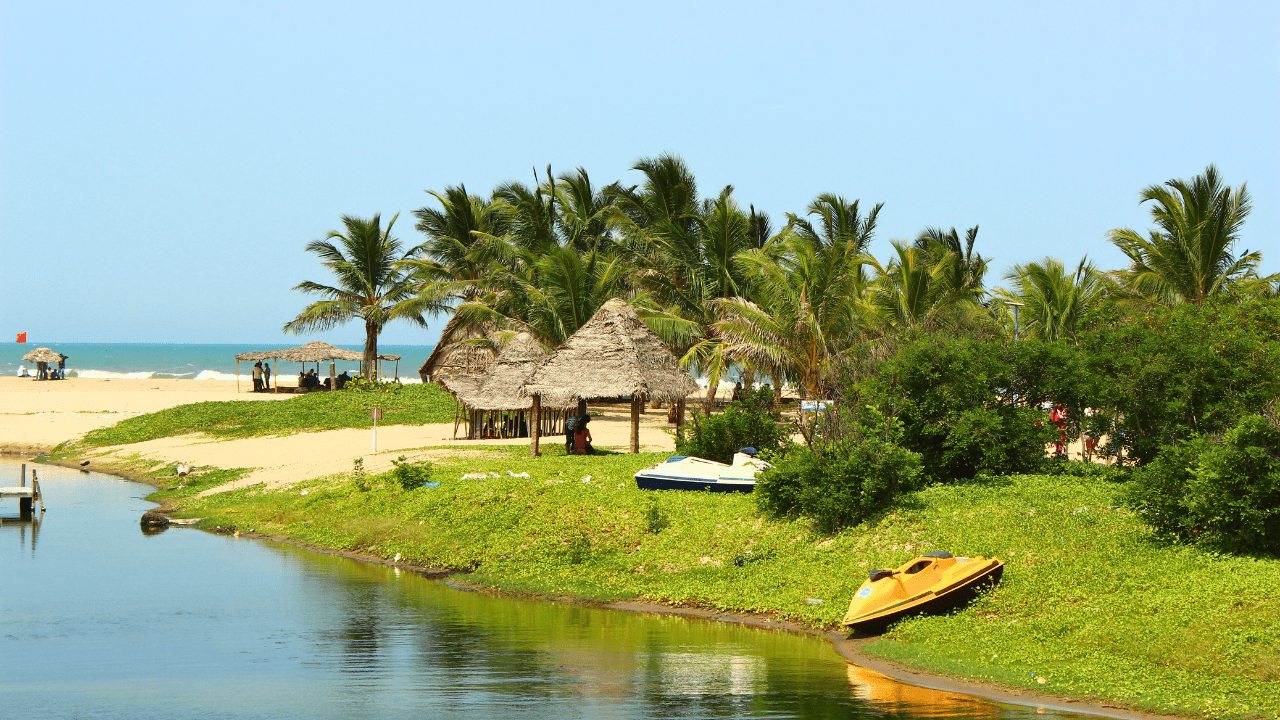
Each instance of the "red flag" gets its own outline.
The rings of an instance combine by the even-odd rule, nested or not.
[[[16,339],[16,343],[27,343],[27,332],[22,333],[18,333]]]

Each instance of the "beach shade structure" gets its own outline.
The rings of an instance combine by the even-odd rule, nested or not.
[[[22,359],[27,362],[53,364],[60,363],[66,360],[69,356],[57,352],[46,347],[39,347],[23,355]]]
[[[522,332],[509,339],[486,374],[458,374],[442,377],[438,382],[452,393],[457,401],[454,434],[456,439],[459,424],[466,422],[466,439],[520,437],[529,436],[533,398],[523,390],[525,384],[550,355],[528,332]],[[542,402],[539,435],[563,434],[565,420],[576,406],[574,398],[549,396]]]
[[[303,364],[311,362],[317,363],[317,372],[319,372],[319,362],[330,360],[363,361],[363,353],[342,349],[327,343],[316,341],[292,348],[242,353],[235,356],[237,363],[236,375],[237,379],[237,393],[239,389],[239,363],[243,361],[256,362],[264,360],[280,360]],[[273,367],[272,375],[278,378],[278,364]],[[274,390],[279,391],[278,380]]]
[[[681,366],[673,353],[639,318],[635,310],[623,300],[616,298],[606,302],[594,316],[556,350],[552,356],[536,370],[523,389],[533,400],[533,415],[539,416],[542,396],[585,400],[602,397],[631,396],[631,452],[639,453],[639,416],[642,403],[649,400],[681,402],[698,387],[691,374]],[[531,452],[538,455],[538,436],[534,433]]]
[[[453,376],[477,376],[485,374],[496,359],[496,328],[488,323],[464,322],[455,314],[447,323],[435,348],[419,370],[419,374],[424,384],[431,382],[441,383],[446,378]]]

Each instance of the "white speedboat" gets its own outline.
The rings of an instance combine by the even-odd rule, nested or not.
[[[732,465],[690,456],[671,456],[665,461],[639,471],[634,476],[639,489],[660,490],[706,490],[714,492],[752,492],[756,484],[756,474],[761,470],[772,466],[765,461],[756,459],[753,453],[740,452],[735,454]]]

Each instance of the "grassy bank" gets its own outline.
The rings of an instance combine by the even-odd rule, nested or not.
[[[368,428],[372,424],[370,408],[383,408],[382,425],[453,422],[455,402],[446,391],[434,384],[395,386],[391,389],[363,392],[358,391],[314,392],[281,401],[225,401],[197,403],[179,406],[123,420],[116,425],[89,432],[76,447],[97,447],[126,444],[192,433],[201,433],[224,439],[346,428]]]
[[[1009,563],[1003,584],[959,614],[904,621],[870,651],[921,668],[1046,692],[1108,700],[1160,712],[1219,717],[1276,717],[1280,710],[1280,561],[1219,556],[1158,543],[1131,513],[1114,508],[1116,486],[1099,479],[1023,476],[964,486],[936,487],[912,495],[876,521],[833,535],[817,534],[805,520],[770,521],[757,513],[751,496],[638,491],[630,475],[661,456],[606,455],[590,458],[553,455],[531,460],[523,448],[494,449],[436,464],[438,487],[404,491],[391,476],[321,478],[280,492],[251,488],[196,501],[185,489],[165,491],[182,515],[207,517],[206,524],[255,530],[329,548],[365,551],[427,565],[472,570],[474,580],[509,590],[603,600],[636,597],[671,603],[770,613],[819,626],[835,625],[870,567],[893,566],[930,549],[999,557]],[[529,472],[530,478],[511,478],[506,472]],[[486,473],[485,479],[460,479],[470,473]]]

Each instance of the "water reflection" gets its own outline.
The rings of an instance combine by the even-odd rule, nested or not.
[[[41,522],[43,518],[43,513],[37,512],[28,517],[23,517],[17,514],[13,515],[0,515],[0,538],[13,534],[17,535],[18,546],[25,549],[29,547],[31,558],[35,556]],[[28,532],[30,541],[28,546]]]
[[[793,717],[891,718],[896,717],[1030,718],[1036,710],[988,705],[960,695],[912,689],[847,665],[825,641],[762,629],[467,593],[406,572],[268,542],[218,536],[183,528],[147,538],[136,531],[146,489],[97,474],[58,473],[52,467],[42,480],[52,504],[38,559],[33,552],[38,524],[0,525],[0,614],[29,612],[31,620],[0,632],[0,656],[24,659],[0,677],[7,713],[30,717],[399,718],[474,716],[487,718],[566,717],[616,718]],[[20,543],[2,542],[15,530]]]

